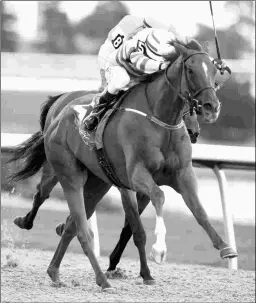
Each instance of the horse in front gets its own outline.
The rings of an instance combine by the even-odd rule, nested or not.
[[[156,212],[155,234],[157,238],[150,257],[158,263],[165,261],[167,250],[165,240],[166,229],[163,217],[164,193],[159,186],[168,185],[180,194],[198,222],[205,230],[216,249],[220,250],[222,258],[238,256],[236,252],[225,243],[211,224],[198,196],[197,181],[192,165],[192,150],[189,135],[183,121],[184,114],[195,109],[207,123],[216,122],[222,106],[216,95],[215,78],[217,70],[199,43],[194,40],[187,44],[177,41],[173,43],[178,55],[174,62],[163,71],[157,73],[147,82],[138,84],[123,95],[119,104],[109,116],[102,134],[101,151],[111,169],[109,174],[105,173],[95,148],[85,144],[78,130],[77,117],[74,107],[94,98],[90,94],[85,96],[80,92],[72,92],[48,99],[41,112],[41,130],[20,146],[13,150],[13,161],[26,158],[25,166],[18,172],[12,175],[12,179],[25,179],[35,174],[42,166],[43,174],[34,198],[32,213],[18,220],[16,224],[22,228],[27,224],[32,224],[40,205],[47,199],[54,186],[60,182],[71,213],[62,231],[59,244],[47,271],[53,282],[60,282],[59,267],[70,242],[76,235],[95,272],[96,282],[104,291],[112,287],[101,269],[92,247],[92,236],[87,221],[93,213],[97,204],[108,191],[115,182],[120,191],[127,225],[130,229],[140,257],[140,274],[144,283],[150,285],[155,283],[148,266],[145,249],[146,235],[139,215],[151,200]],[[127,242],[123,241],[112,268],[118,263]]]

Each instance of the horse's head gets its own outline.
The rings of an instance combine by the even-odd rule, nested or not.
[[[182,73],[180,93],[185,98],[196,108],[198,114],[202,114],[204,122],[211,123],[216,121],[219,115],[221,107],[221,104],[216,95],[215,84],[215,78],[217,71],[208,54],[204,52],[203,48],[196,40],[192,40],[187,44],[177,40],[171,43],[180,55],[175,63],[182,66]],[[171,77],[171,69],[166,71],[167,78]],[[168,56],[165,57],[168,61]]]

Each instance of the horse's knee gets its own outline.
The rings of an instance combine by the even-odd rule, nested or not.
[[[134,245],[135,243],[136,247],[138,247],[142,245],[143,246],[147,245],[146,244],[146,234],[144,229],[142,228],[138,229],[133,235]]]
[[[165,196],[163,191],[157,186],[155,186],[154,190],[152,190],[151,196],[150,198],[155,208],[158,207],[162,207],[165,201]]]

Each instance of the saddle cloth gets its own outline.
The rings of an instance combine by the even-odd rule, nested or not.
[[[103,133],[106,125],[112,115],[117,109],[120,105],[122,101],[124,96],[129,91],[120,92],[115,99],[111,104],[101,120],[100,121],[96,129],[91,131],[84,129],[84,121],[88,115],[90,115],[91,111],[93,110],[94,106],[98,104],[100,96],[103,94],[99,93],[93,96],[90,104],[85,104],[73,105],[72,107],[74,111],[76,118],[75,122],[78,128],[78,130],[84,142],[89,146],[93,148],[95,147],[99,149],[103,147]],[[87,101],[88,96],[85,96]],[[80,97],[83,98],[85,97]]]

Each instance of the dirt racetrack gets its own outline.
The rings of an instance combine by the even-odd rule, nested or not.
[[[149,266],[153,277],[157,280],[157,284],[153,286],[147,286],[142,283],[142,279],[138,277],[139,267],[139,262],[124,258],[120,264],[120,277],[116,279],[111,279],[110,282],[115,289],[109,293],[104,292],[96,285],[93,271],[87,258],[80,254],[66,253],[60,269],[62,280],[66,285],[59,288],[53,286],[45,271],[54,253],[46,251],[6,248],[2,248],[1,259],[1,302],[255,302],[255,272],[242,270],[234,271],[222,268],[190,265],[179,265],[168,263],[160,266],[149,261]],[[107,268],[108,258],[100,257],[99,262],[103,271]]]

